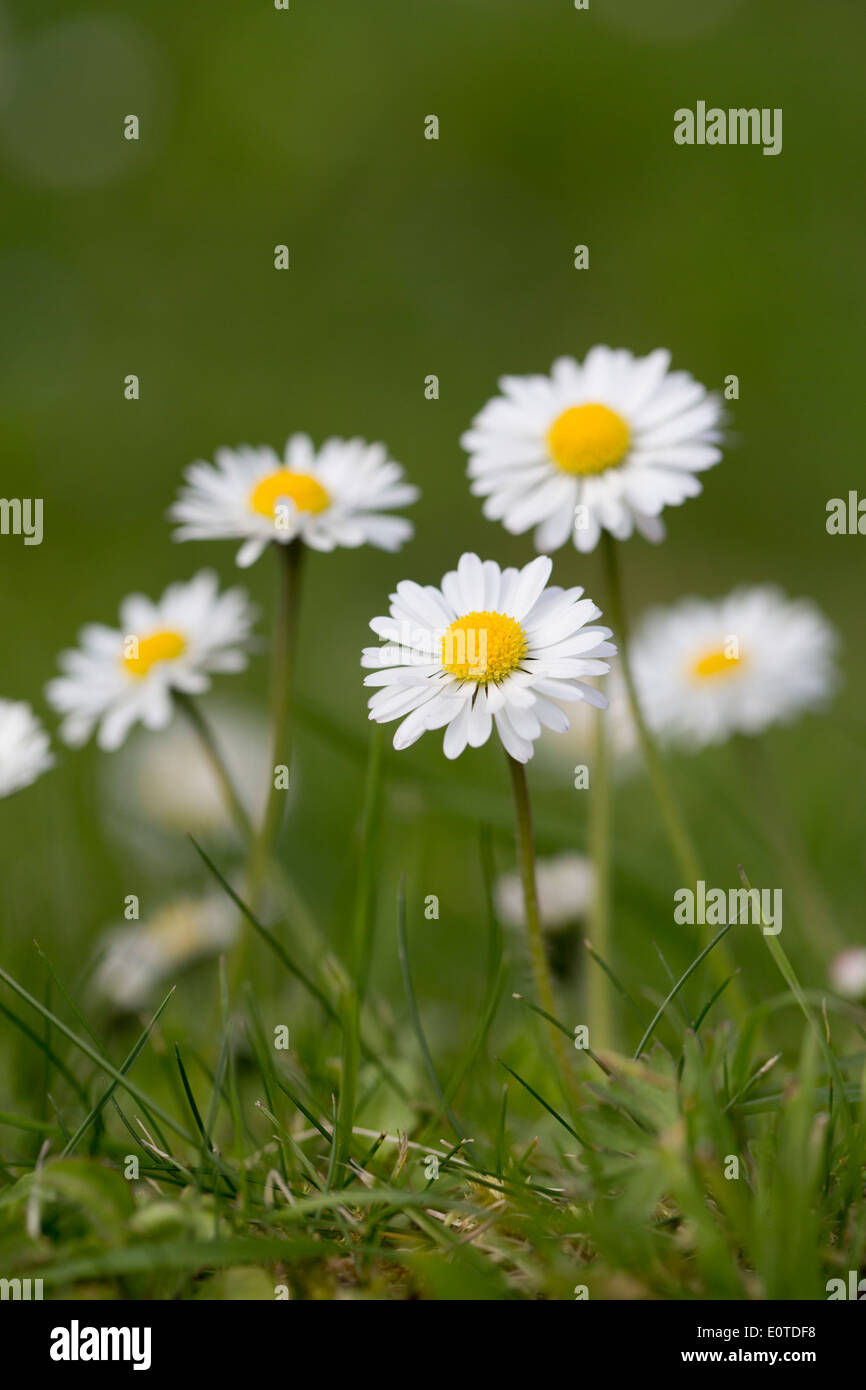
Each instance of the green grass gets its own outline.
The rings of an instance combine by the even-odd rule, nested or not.
[[[29,1113],[0,1113],[0,1277],[39,1276],[51,1298],[274,1298],[282,1288],[293,1298],[573,1299],[585,1288],[590,1298],[697,1299],[823,1298],[827,1280],[863,1264],[866,1217],[861,1201],[866,1150],[865,1011],[804,991],[774,936],[763,938],[781,973],[783,991],[751,1008],[738,1028],[725,1015],[725,990],[714,987],[707,959],[721,932],[671,984],[662,964],[650,985],[653,1009],[639,980],[615,980],[627,1050],[569,1051],[579,1102],[559,1088],[533,1004],[503,988],[509,968],[501,931],[490,911],[487,977],[478,981],[479,1007],[463,1055],[434,1056],[412,980],[403,880],[394,909],[406,996],[388,1009],[366,986],[372,845],[377,836],[380,756],[374,752],[363,820],[354,973],[330,960],[300,968],[289,922],[266,926],[244,905],[256,948],[281,975],[272,985],[308,1023],[288,1054],[272,1047],[251,985],[230,1003],[225,969],[209,970],[221,1022],[194,1040],[171,1024],[184,981],[164,999],[125,1055],[93,1030],[72,995],[54,987],[50,1006],[0,970],[10,1010],[43,1080]],[[406,1120],[397,1130],[370,1121],[396,1101]],[[496,1055],[492,1036],[507,1015],[504,1054]],[[601,961],[591,962],[598,988],[611,980]],[[217,881],[233,894],[213,859],[199,850]],[[484,838],[478,873],[486,882],[490,865]]]

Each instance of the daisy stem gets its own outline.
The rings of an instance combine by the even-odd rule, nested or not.
[[[517,834],[526,921],[528,955],[537,1002],[544,1012],[556,1019],[556,1002],[549,970],[539,915],[536,882],[534,836],[525,765],[506,753],[513,789],[516,814]],[[561,1082],[567,1095],[571,1076],[568,1065],[563,1032],[551,1023],[550,1036],[561,1073]]]
[[[297,632],[303,547],[301,541],[295,540],[286,545],[277,545],[279,572],[277,607],[274,629],[271,671],[271,705],[272,737],[268,795],[260,829],[253,839],[249,860],[247,897],[252,912],[258,907],[281,818],[284,789],[278,783],[277,768],[284,767],[290,771],[291,757],[291,733],[290,716],[294,654]],[[243,966],[248,933],[244,932],[240,938],[234,962],[234,985],[238,984]]]
[[[245,844],[249,846],[253,835],[253,828],[249,817],[238,795],[211,728],[199,707],[187,693],[175,691],[175,700],[196,734],[211,767],[218,780],[226,805]]]
[[[644,758],[671,847],[686,884],[693,888],[700,876],[698,859],[686,825],[681,816],[659,753],[643,714],[631,668],[621,580],[616,542],[609,532],[604,531],[602,537],[608,593],[608,608],[618,648],[618,658],[625,682],[630,706]]]
[[[643,714],[630,662],[628,639],[617,545],[613,536],[605,530],[602,534],[602,546],[607,582],[608,609],[618,648],[618,656],[639,741],[666,833],[684,885],[694,891],[697,883],[702,877],[698,858],[685,821],[681,815],[659,751]],[[734,972],[725,942],[710,953],[710,963],[720,983]],[[742,1016],[744,1002],[735,979],[727,990],[730,1000],[737,1013]]]
[[[301,542],[297,540],[279,548],[280,573],[272,670],[271,705],[273,730],[271,780],[261,835],[265,862],[270,854],[281,816],[281,792],[276,786],[274,770],[278,764],[290,769],[292,738],[290,715],[295,648],[297,633],[303,548]]]
[[[611,959],[610,923],[610,885],[612,804],[610,790],[610,774],[604,711],[597,709],[595,713],[589,835],[591,855],[594,868],[594,887],[589,916],[590,936],[593,947],[606,963]],[[588,1010],[590,1044],[594,1051],[613,1046],[610,984],[604,973],[589,989]]]

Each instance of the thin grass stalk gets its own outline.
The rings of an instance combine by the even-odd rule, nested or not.
[[[683,884],[694,892],[702,875],[698,857],[685,821],[681,813],[662,759],[643,713],[630,662],[629,640],[616,540],[605,530],[602,537],[602,549],[606,572],[608,595],[608,609],[618,648],[618,656],[639,741],[663,823]],[[718,983],[730,976],[734,969],[727,947],[723,945],[709,956]],[[736,1014],[741,1017],[746,1009],[738,981],[733,980],[728,995]]]
[[[590,849],[594,872],[594,882],[589,918],[590,935],[594,946],[605,961],[611,957],[611,850],[612,808],[609,758],[605,722],[605,711],[595,710],[594,752],[590,786]],[[614,1046],[612,1011],[612,996],[608,977],[602,973],[587,982],[588,1013],[590,1042],[594,1050],[610,1048]]]
[[[545,949],[538,904],[536,880],[536,861],[530,802],[525,766],[506,753],[512,784],[515,807],[520,868],[525,910],[527,948],[534,989],[539,1004],[545,1012],[555,1017],[557,1012],[555,997]],[[550,1024],[547,1030],[560,1073],[560,1082],[566,1095],[576,1095],[564,1040],[558,1028]]]

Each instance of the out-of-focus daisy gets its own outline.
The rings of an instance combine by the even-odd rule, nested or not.
[[[834,989],[845,998],[859,999],[866,995],[866,947],[850,947],[839,953],[832,961],[829,968],[830,979]]]
[[[518,762],[528,762],[543,726],[562,732],[569,727],[568,717],[556,701],[582,701],[605,707],[605,697],[581,678],[608,672],[606,657],[616,652],[608,628],[589,625],[601,612],[580,588],[546,587],[553,563],[542,555],[518,571],[466,552],[455,570],[445,575],[440,589],[403,580],[391,597],[390,616],[372,619],[370,626],[387,645],[363,650],[362,666],[375,669],[364,684],[381,687],[369,700],[370,719],[383,722],[401,719],[393,740],[396,749],[410,747],[425,731],[445,727],[444,753],[454,759],[468,746],[477,747],[488,741],[494,725],[507,752]]]
[[[53,765],[54,760],[51,754],[48,735],[28,704],[0,699],[0,799],[31,784],[45,771]]]
[[[836,686],[836,632],[810,600],[791,600],[775,587],[740,588],[721,600],[687,599],[667,609],[651,610],[644,618],[631,643],[632,668],[642,706],[652,729],[666,742],[692,748],[721,743],[735,733],[755,735],[774,724],[789,722],[802,713],[825,704]]]
[[[175,718],[158,739],[151,739],[144,730],[134,730],[115,758],[103,761],[102,775],[108,824],[128,849],[130,842],[157,867],[165,867],[166,859],[178,855],[178,862],[189,866],[188,845],[177,838],[188,833],[220,844],[235,841],[234,822],[220,781],[196,731],[187,719]],[[203,711],[235,790],[252,823],[260,824],[270,778],[270,741],[266,720],[245,707],[209,699]]]
[[[542,929],[553,932],[575,923],[584,917],[589,909],[594,891],[594,867],[588,858],[576,852],[566,851],[557,855],[536,860],[536,888]],[[521,877],[515,872],[501,875],[494,884],[494,900],[498,919],[506,926],[520,928],[526,925],[525,908]]]
[[[181,523],[175,534],[175,540],[234,538],[243,540],[236,562],[244,568],[255,562],[271,541],[286,544],[297,538],[319,552],[368,544],[394,552],[412,535],[412,524],[404,518],[385,514],[418,499],[418,489],[405,481],[401,465],[389,459],[386,445],[358,440],[328,439],[317,452],[309,436],[297,433],[289,439],[282,459],[269,447],[217,450],[215,466],[198,460],[185,471],[186,484],[170,511],[171,518]]]
[[[147,921],[110,929],[103,939],[103,954],[93,978],[94,991],[119,1011],[135,1010],[147,1005],[158,983],[173,982],[174,976],[198,961],[226,950],[234,943],[238,929],[238,919],[228,899],[222,896],[209,896],[202,898],[181,897],[157,911]]]
[[[662,541],[665,531],[660,515],[665,506],[678,504],[702,491],[696,474],[720,461],[721,403],[685,371],[669,372],[670,353],[661,348],[640,359],[627,351],[598,346],[590,350],[582,364],[567,356],[554,361],[550,376],[503,377],[499,383],[502,394],[486,404],[460,442],[470,455],[469,470],[474,495],[485,497],[484,515],[516,535],[535,527],[535,548],[546,552],[560,547],[571,537],[578,551],[593,551],[604,528],[620,541],[630,536],[635,528],[650,541]]]
[[[59,663],[64,674],[49,683],[46,693],[54,708],[64,716],[60,734],[69,744],[78,745],[86,741],[98,724],[98,745],[107,751],[119,747],[134,722],[140,721],[150,730],[165,728],[173,713],[172,690],[193,696],[210,688],[210,673],[243,671],[254,613],[243,590],[233,589],[219,595],[217,577],[212,571],[202,571],[189,582],[172,584],[156,604],[141,595],[129,596],[120,606],[120,629],[92,623],[81,629],[79,649],[62,653]]]

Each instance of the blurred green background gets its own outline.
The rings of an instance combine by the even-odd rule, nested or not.
[[[827,536],[825,503],[860,483],[864,185],[857,168],[866,12],[850,1],[594,0],[584,13],[565,0],[445,0],[427,6],[388,0],[294,0],[286,13],[264,0],[4,1],[0,21],[0,174],[2,194],[0,418],[3,496],[45,498],[44,544],[0,537],[2,696],[32,700],[48,719],[40,691],[84,620],[115,622],[118,599],[134,589],[154,594],[206,564],[250,589],[269,621],[274,557],[241,575],[230,543],[175,546],[165,516],[186,464],[225,443],[282,444],[291,431],[383,439],[423,491],[413,542],[397,557],[366,550],[310,557],[301,630],[298,693],[347,733],[340,747],[303,721],[298,725],[294,796],[281,850],[328,937],[339,947],[347,931],[367,726],[358,653],[398,578],[436,583],[466,547],[509,564],[531,559],[531,543],[485,521],[466,484],[459,435],[505,373],[546,371],[554,357],[602,342],[643,353],[661,345],[711,388],[738,374],[729,448],[698,499],[668,513],[669,541],[661,548],[633,539],[623,554],[632,607],[769,580],[817,600],[842,633],[846,684],[830,714],[769,738],[784,794],[847,939],[863,936],[863,538]],[[404,1007],[395,953],[394,894],[405,869],[418,994],[436,1047],[458,1047],[472,1030],[484,966],[477,826],[494,825],[498,864],[512,864],[507,776],[494,744],[446,766],[438,735],[404,753],[388,752],[389,804],[373,979],[399,1015]],[[29,943],[36,935],[67,978],[132,891],[156,907],[169,887],[109,833],[97,751],[61,752],[59,769],[0,807],[2,960],[31,986],[42,977]],[[696,952],[670,920],[676,876],[648,787],[640,776],[626,783],[616,805],[615,964],[635,988],[665,985],[652,941],[682,968]],[[779,865],[746,806],[739,771],[726,748],[674,766],[712,882],[731,884],[742,861],[756,884],[779,883]],[[673,143],[673,110],[697,103],[784,108],[784,150],[774,159],[754,147],[682,148]],[[572,750],[560,767],[531,767],[541,850],[586,846],[586,794],[572,790]],[[600,560],[561,550],[554,578],[582,585],[604,605]],[[753,998],[778,986],[759,938],[736,944]],[[219,693],[265,702],[267,662],[263,651],[243,678],[222,678]],[[793,912],[785,947],[815,985],[823,978]],[[440,921],[423,921],[423,897],[440,895]],[[574,244],[589,244],[590,270],[573,269]],[[273,269],[275,244],[290,246],[291,270]],[[141,400],[123,400],[126,374],[140,376]],[[127,113],[142,122],[137,144],[121,136]],[[440,117],[439,142],[423,139],[425,115]],[[427,374],[440,376],[440,400],[424,400]],[[202,881],[190,849],[188,882]]]

